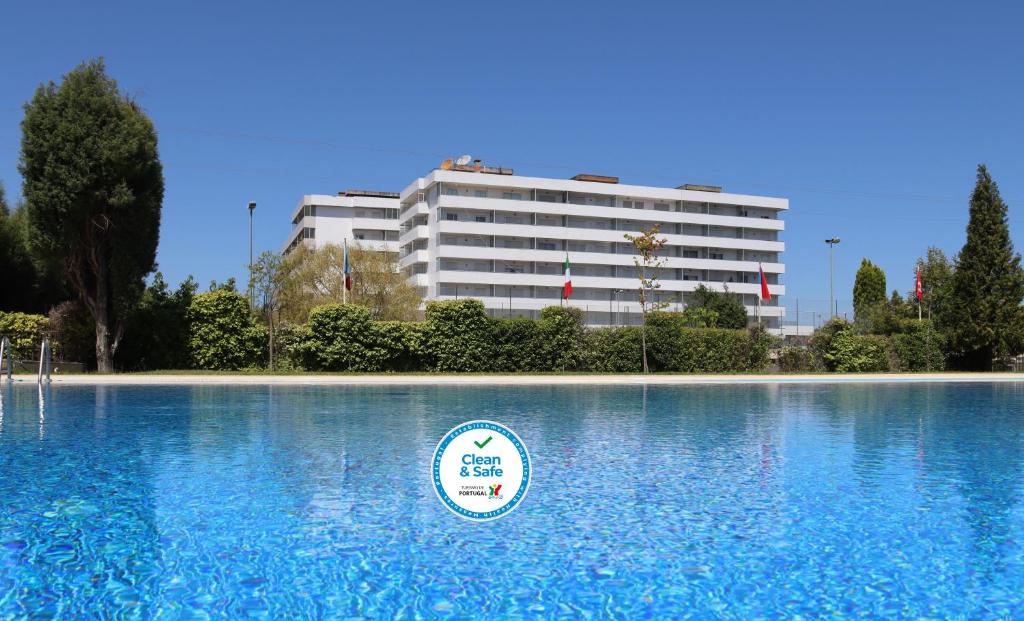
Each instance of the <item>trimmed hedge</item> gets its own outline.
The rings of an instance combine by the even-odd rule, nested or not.
[[[432,370],[444,372],[477,372],[494,370],[494,344],[492,340],[492,321],[487,314],[483,303],[475,299],[428,302],[425,310],[426,324],[423,333],[423,350],[426,366]]]
[[[46,316],[14,312],[0,312],[0,338],[5,336],[11,341],[12,355],[15,359],[22,359],[36,356],[41,343],[48,327],[48,320]]]
[[[836,333],[831,340],[829,348],[824,357],[831,368],[837,372],[846,373],[881,372],[889,371],[891,367],[889,351],[889,341],[886,337],[874,335],[857,335],[848,329]]]
[[[540,319],[490,319],[480,301],[469,299],[428,303],[425,323],[374,322],[367,309],[352,305],[331,305],[314,308],[295,347],[302,367],[308,370],[366,372],[429,370],[443,372],[493,372],[516,373],[562,371],[639,372],[641,368],[641,333],[638,327],[586,329],[582,312],[575,308],[549,307],[542,310]],[[768,364],[767,350],[772,338],[762,331],[685,328],[682,316],[676,313],[653,313],[648,328],[649,353],[654,370],[673,372],[738,372],[760,370]]]
[[[943,352],[945,341],[943,335],[931,328],[927,321],[917,323],[910,332],[895,334],[891,337],[891,347],[895,363],[893,370],[902,372],[923,371],[940,371],[946,368],[946,358]]]
[[[642,353],[641,330],[638,326],[588,329],[585,335],[585,368],[590,371],[608,373],[638,373],[642,371]]]
[[[193,368],[213,370],[238,370],[260,366],[264,363],[267,340],[266,329],[255,323],[250,313],[248,300],[236,291],[219,290],[196,295],[192,300],[186,315],[189,326],[189,349]]]

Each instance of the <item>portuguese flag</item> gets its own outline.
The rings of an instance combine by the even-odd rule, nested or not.
[[[564,270],[565,280],[563,288],[563,299],[568,299],[572,292],[572,286],[569,259],[567,253],[564,263]]]

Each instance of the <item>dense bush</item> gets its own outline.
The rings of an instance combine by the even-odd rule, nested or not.
[[[423,350],[426,366],[436,371],[476,372],[492,370],[494,366],[494,345],[492,341],[492,321],[488,316],[481,301],[473,299],[428,302],[426,306],[426,322],[423,332]]]
[[[285,321],[275,326],[274,331],[274,360],[275,370],[283,372],[300,371],[306,369],[303,363],[301,347],[306,338],[307,332],[305,326],[298,325]]]
[[[35,356],[48,327],[48,320],[46,316],[14,312],[0,312],[0,338],[6,336],[11,342],[13,358],[29,358]]]
[[[784,347],[779,351],[778,358],[778,364],[781,371],[789,373],[796,373],[819,372],[824,370],[822,363],[814,353],[809,349],[798,347]]]
[[[189,367],[191,354],[189,344],[190,330],[188,320],[188,312],[196,293],[197,285],[191,278],[187,279],[172,293],[162,275],[158,272],[141,297],[138,305],[126,322],[125,335],[115,356],[115,365],[122,370],[184,369]]]
[[[834,365],[827,357],[832,347],[832,342],[836,335],[845,332],[852,331],[853,327],[851,323],[841,318],[835,318],[827,322],[814,332],[809,341],[809,347],[812,354],[825,370],[830,371],[835,371]]]
[[[288,348],[290,358],[306,370],[362,372],[407,371],[422,369],[422,325],[415,323],[390,321],[374,322],[368,308],[351,304],[331,304],[316,307],[309,312],[309,320],[302,332]]]
[[[187,318],[189,325],[189,350],[193,367],[199,369],[222,370],[237,370],[259,366],[264,362],[267,339],[265,329],[255,324],[250,312],[248,301],[239,293],[223,289],[195,295],[188,309]]]
[[[368,372],[381,370],[386,354],[378,341],[378,335],[369,310],[365,307],[348,304],[329,304],[316,307],[310,311],[304,340],[300,347],[305,368],[318,371],[351,371]]]
[[[493,372],[518,373],[542,371],[539,322],[525,318],[514,318],[512,319],[495,319],[492,326],[494,353]]]
[[[382,371],[414,371],[424,369],[423,344],[424,324],[416,322],[383,321],[375,323],[377,339],[377,345],[383,353],[380,364]]]
[[[944,342],[942,334],[933,330],[928,321],[916,322],[917,327],[909,331],[893,335],[890,339],[895,363],[894,370],[905,372],[922,371],[943,371],[947,362],[943,352]]]
[[[554,371],[567,371],[582,370],[584,363],[584,338],[585,330],[582,310],[576,308],[551,306],[543,309],[537,326],[538,336],[536,340],[541,357],[539,362],[541,370]]]
[[[858,335],[849,330],[844,330],[836,333],[831,340],[829,348],[825,354],[824,359],[831,369],[837,372],[855,373],[866,372],[884,372],[890,370],[891,366],[889,350],[889,341],[885,336],[869,335]]]
[[[640,372],[642,368],[642,354],[641,331],[639,327],[619,327],[588,329],[585,335],[584,362],[586,370],[605,373],[623,373]]]
[[[764,347],[762,356],[760,346],[747,331],[739,330],[717,329],[695,329],[687,328],[682,330],[682,352],[678,359],[678,367],[664,370],[692,373],[724,373],[760,370],[767,366],[767,347]]]

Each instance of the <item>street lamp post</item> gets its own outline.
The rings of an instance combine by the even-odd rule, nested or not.
[[[830,266],[830,287],[829,310],[829,317],[831,318],[835,316],[834,290],[834,272],[833,249],[836,244],[840,243],[840,239],[837,237],[832,237],[832,238],[824,240],[829,246]]]
[[[254,308],[255,306],[254,300],[255,292],[253,285],[253,217],[257,202],[251,201],[248,204],[248,209],[250,217],[249,228],[249,282],[250,304],[250,308]]]

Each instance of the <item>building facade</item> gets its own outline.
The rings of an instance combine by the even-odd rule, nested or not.
[[[326,244],[341,244],[345,240],[381,250],[398,253],[398,218],[399,194],[391,192],[380,192],[356,190],[346,190],[336,195],[305,195],[292,213],[292,230],[282,252],[287,253],[301,244],[313,248]]]
[[[382,249],[398,252],[400,269],[420,288],[426,301],[473,297],[481,300],[492,315],[503,317],[538,317],[541,308],[561,304],[564,259],[570,260],[574,293],[566,304],[582,309],[589,325],[636,325],[640,320],[633,246],[623,235],[650,229],[655,223],[666,240],[656,296],[670,310],[683,310],[699,285],[738,296],[752,321],[777,329],[786,309],[781,305],[784,243],[780,238],[788,199],[724,193],[719,188],[689,185],[673,188],[625,185],[613,177],[580,174],[570,180],[517,176],[511,169],[447,164],[407,186],[396,199],[364,196],[305,197],[296,214],[291,243],[340,243],[344,239],[382,243]],[[761,266],[773,298],[758,305]],[[357,216],[360,206],[381,210],[383,218],[370,220]],[[326,201],[342,210],[326,212],[338,220],[351,217],[351,225],[324,218]],[[311,217],[313,232],[305,238]],[[384,203],[366,203],[371,197]]]

